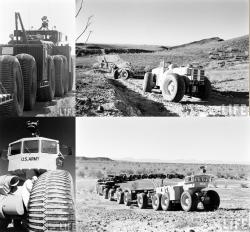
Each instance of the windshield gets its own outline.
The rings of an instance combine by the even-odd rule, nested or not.
[[[19,142],[12,144],[11,147],[10,155],[14,155],[22,153],[21,152],[21,142]]]
[[[23,153],[38,153],[39,151],[39,141],[37,140],[31,140],[27,141],[24,141],[23,146],[24,146],[23,151]]]
[[[57,142],[55,141],[42,140],[42,151],[41,151],[42,153],[57,154]]]

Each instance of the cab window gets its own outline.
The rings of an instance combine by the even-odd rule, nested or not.
[[[32,140],[28,141],[24,141],[23,144],[23,153],[38,153],[39,151],[39,141],[37,140]]]
[[[57,142],[55,141],[42,140],[42,151],[40,152],[44,153],[53,154],[57,154]]]
[[[10,155],[14,155],[22,153],[21,152],[21,142],[19,142],[12,144],[11,147]]]

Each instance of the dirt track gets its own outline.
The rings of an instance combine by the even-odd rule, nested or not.
[[[128,207],[124,205],[119,205],[114,201],[111,202],[96,194],[94,190],[95,180],[93,179],[82,179],[77,182],[77,203],[78,232],[84,231],[85,232],[95,231],[120,232],[125,231],[129,232],[142,231],[162,232],[164,231],[189,232],[193,231],[197,232],[220,231],[234,231],[238,230],[249,231],[249,221],[250,205],[249,196],[250,190],[232,187],[222,188],[217,188],[216,191],[220,194],[221,200],[221,204],[219,210],[214,212],[185,212],[180,210],[167,212],[163,211],[154,211],[150,208],[141,210],[135,205]],[[239,219],[244,219],[246,223],[244,223]]]
[[[85,97],[91,100],[91,107],[83,112],[77,110],[76,114],[79,116],[156,116],[245,116],[249,113],[248,92],[232,90],[228,87],[223,90],[219,89],[218,84],[221,88],[221,82],[213,85],[213,90],[211,98],[207,103],[197,98],[185,96],[180,103],[167,102],[159,92],[155,91],[152,93],[143,93],[142,88],[143,79],[114,80],[110,74],[106,73],[99,73],[95,71],[78,69],[77,71],[78,81],[85,87],[79,87],[78,90],[77,98]],[[103,105],[103,111],[99,113],[97,109]],[[232,84],[239,82],[236,78]],[[116,104],[118,100],[120,104]],[[235,107],[231,106],[233,105],[238,105]]]

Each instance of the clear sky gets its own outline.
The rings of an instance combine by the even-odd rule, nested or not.
[[[249,118],[103,118],[99,119],[95,118],[77,118],[76,123],[76,155],[81,156],[96,157],[101,156],[116,159],[147,160],[157,160],[174,161],[178,160],[188,162],[196,161],[205,162],[206,160],[227,163],[250,163],[250,122]]]
[[[30,29],[32,25],[35,29],[40,27],[42,22],[41,20],[42,16],[47,16],[49,20],[49,28],[56,26],[57,30],[62,32],[68,36],[68,40],[72,46],[76,40],[74,35],[75,31],[75,4],[74,0],[0,0],[0,26],[1,30],[0,37],[0,43],[7,43],[9,40],[9,35],[13,33],[15,26],[15,12],[20,12],[24,25],[25,29]]]
[[[95,15],[90,29],[94,31],[89,40],[90,43],[112,43],[135,44],[148,44],[171,45],[175,45],[211,37],[220,37],[224,39],[228,39],[248,34],[249,32],[249,11],[248,0],[84,0],[84,9],[76,20],[77,34],[79,34],[88,16]],[[81,0],[76,0],[76,7],[79,7]],[[78,42],[86,40],[86,34]]]

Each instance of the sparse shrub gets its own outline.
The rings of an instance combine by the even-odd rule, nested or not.
[[[240,184],[241,188],[249,188],[249,187],[246,183],[242,183]]]
[[[78,171],[77,175],[82,178],[86,177],[85,176],[85,174],[83,170],[79,170],[81,171]]]
[[[99,179],[104,177],[104,174],[99,170],[98,172],[97,170],[96,177]]]

